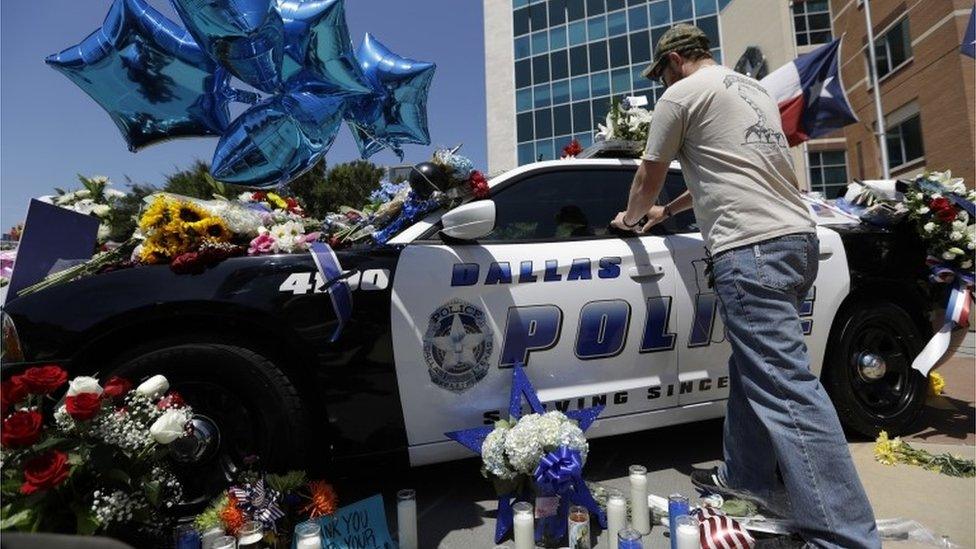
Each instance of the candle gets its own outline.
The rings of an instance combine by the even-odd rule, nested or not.
[[[672,539],[676,541],[676,549],[701,549],[699,520],[689,515],[684,515],[676,518],[676,526],[672,533]]]
[[[513,505],[513,527],[514,533],[515,549],[535,549],[534,534],[534,521],[532,505],[527,502],[519,502]]]
[[[311,520],[298,524],[295,529],[296,549],[322,549],[321,528],[317,521]]]
[[[257,521],[249,521],[242,526],[238,532],[238,549],[262,549],[264,533],[262,524]]]
[[[568,519],[568,546],[574,549],[590,549],[589,514],[587,509],[582,506],[571,506],[569,510]]]
[[[647,495],[647,472],[646,468],[640,465],[632,465],[629,469],[630,475],[629,475],[631,490],[631,515],[632,519],[631,523],[633,529],[644,535],[650,533],[650,524],[648,500]]]
[[[175,534],[175,549],[201,549],[201,541],[199,532],[192,526],[187,524],[177,526]]]
[[[627,505],[626,500],[622,492],[618,490],[613,490],[609,492],[607,503],[607,537],[609,549],[613,549],[617,548],[618,533],[622,530],[626,528],[627,512]]]
[[[398,536],[399,547],[402,549],[417,549],[418,545],[418,540],[415,491],[411,489],[402,489],[397,494],[397,506]]]
[[[211,547],[213,549],[235,549],[236,545],[236,539],[232,536],[221,536],[213,540]]]
[[[623,530],[618,533],[617,544],[618,549],[643,549],[643,545],[641,539],[641,534],[635,530],[629,528]]]
[[[671,549],[677,549],[676,522],[679,517],[688,515],[689,511],[689,499],[681,494],[672,494],[668,500],[668,519]]]
[[[213,544],[217,539],[225,536],[224,530],[220,527],[213,527],[202,534],[201,543],[202,549],[213,549]]]

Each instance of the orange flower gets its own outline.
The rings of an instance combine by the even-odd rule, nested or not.
[[[242,510],[238,507],[236,498],[232,495],[228,494],[228,502],[220,512],[220,517],[226,530],[233,535],[236,535],[237,531],[245,524],[246,518]]]
[[[302,508],[302,513],[309,513],[309,518],[316,518],[325,515],[330,515],[334,513],[336,509],[338,500],[337,495],[333,487],[325,481],[319,480],[307,483],[310,495],[308,499],[311,501]]]

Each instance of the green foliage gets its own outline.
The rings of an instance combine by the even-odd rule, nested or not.
[[[268,474],[266,478],[268,485],[275,490],[283,494],[291,493],[306,483],[306,472],[299,470],[293,470],[281,475],[277,474]]]
[[[358,160],[353,162],[337,164],[328,170],[323,161],[289,184],[289,190],[304,203],[307,213],[313,217],[321,219],[327,212],[338,211],[341,206],[359,207],[368,202],[369,196],[378,187],[385,171],[368,161]]]
[[[181,169],[165,176],[164,191],[176,194],[204,199],[211,199],[217,196],[233,198],[245,191],[245,187],[219,182],[212,177],[209,170],[209,164],[197,158],[189,168]]]

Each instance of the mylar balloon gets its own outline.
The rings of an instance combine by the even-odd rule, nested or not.
[[[254,105],[235,120],[217,145],[212,164],[212,175],[220,181],[250,186],[265,187],[286,183],[312,167],[331,146],[342,120],[344,101],[340,96],[316,94],[316,84],[304,84]]]
[[[284,47],[283,24],[272,0],[172,0],[173,5],[195,39],[211,57],[225,67],[236,77],[262,91],[272,93],[279,91],[282,83],[281,70]]]
[[[413,143],[426,145],[430,143],[426,109],[428,93],[436,66],[432,63],[414,60],[398,56],[367,33],[356,54],[367,80],[373,89],[373,95],[362,98],[350,99],[349,114],[355,135],[357,127],[368,137],[360,146],[360,152],[366,157],[368,152],[377,150],[373,142],[395,148],[402,144]]]
[[[345,18],[344,0],[278,0],[277,8],[284,23],[285,55],[283,66],[283,73],[286,79],[304,68],[315,72],[322,82],[332,86],[337,93],[349,93],[366,94],[371,92],[353,51]]]
[[[227,74],[216,67],[183,29],[162,15],[143,0],[115,0],[100,29],[94,32],[77,45],[47,58],[46,62],[72,80],[106,110],[119,128],[130,150],[134,150],[149,144],[174,137],[220,135],[228,126],[229,114],[227,105],[233,94],[227,87]]]

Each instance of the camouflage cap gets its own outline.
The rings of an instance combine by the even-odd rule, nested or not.
[[[645,78],[654,79],[659,77],[666,61],[667,55],[672,52],[680,53],[692,50],[701,50],[708,51],[710,43],[708,38],[703,31],[694,25],[684,24],[677,24],[666,31],[657,42],[652,63],[646,67],[642,73]]]

